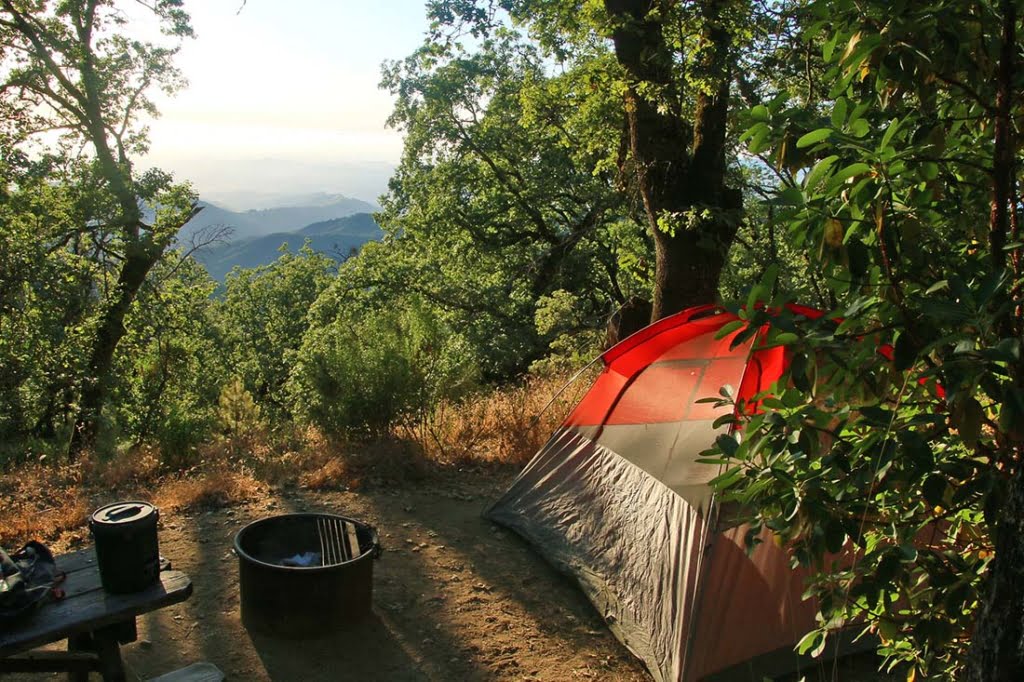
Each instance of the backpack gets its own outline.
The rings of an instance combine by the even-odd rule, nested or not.
[[[62,590],[57,586],[66,577],[57,568],[53,554],[46,546],[36,541],[30,541],[16,553],[9,555],[0,547],[0,626],[12,623],[30,614],[37,607],[51,597],[59,599],[63,596]]]

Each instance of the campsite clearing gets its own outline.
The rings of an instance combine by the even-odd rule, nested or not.
[[[122,648],[129,671],[143,680],[203,659],[216,664],[230,679],[241,680],[576,680],[649,681],[643,666],[614,639],[581,591],[551,568],[521,540],[481,518],[481,511],[505,489],[519,467],[502,466],[467,470],[447,469],[430,471],[425,478],[400,484],[372,485],[357,492],[314,492],[296,488],[279,489],[241,505],[202,511],[163,510],[160,531],[161,552],[194,580],[195,592],[191,600],[139,619],[139,641]],[[239,618],[236,559],[231,553],[231,539],[242,525],[267,515],[306,510],[328,510],[360,518],[378,527],[385,552],[375,566],[374,613],[358,630],[309,641],[277,641],[247,634]],[[88,543],[88,532],[84,528],[52,544],[62,550]],[[861,661],[857,673],[842,674],[839,680],[878,680],[868,661]]]

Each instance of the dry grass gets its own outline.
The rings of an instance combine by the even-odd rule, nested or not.
[[[79,529],[84,525],[90,510],[89,501],[82,488],[83,470],[82,465],[68,465],[56,466],[37,463],[23,466],[17,473],[0,477],[0,545],[10,549],[18,549],[24,542],[35,537],[44,537],[52,540],[66,532]]]
[[[338,457],[327,460],[321,467],[303,473],[299,479],[301,486],[311,490],[330,490],[348,487],[359,487],[360,480],[352,475],[349,464],[345,459]]]
[[[257,498],[277,487],[297,485],[310,490],[357,489],[366,485],[396,485],[428,476],[432,467],[474,464],[523,464],[541,447],[591,382],[584,376],[544,409],[565,383],[565,378],[529,378],[515,386],[497,389],[457,402],[444,402],[428,415],[395,428],[390,436],[371,443],[335,442],[310,429],[273,442],[267,439],[214,440],[200,448],[196,461],[186,469],[175,469],[162,460],[160,451],[150,447],[136,448],[104,461],[85,455],[74,464],[34,463],[0,476],[0,545],[10,548],[36,537],[60,550],[65,549],[65,536],[72,542],[86,537],[84,529],[90,510],[115,499],[146,499],[167,510],[223,506]]]
[[[222,470],[216,470],[198,475],[186,476],[168,481],[157,490],[154,501],[157,506],[164,509],[173,509],[216,508],[257,498],[267,490],[266,486],[247,473]]]
[[[30,539],[43,538],[53,542],[65,534],[83,529],[92,510],[91,504],[79,494],[62,501],[56,506],[40,508],[31,502],[6,501],[0,513],[4,517],[0,527],[0,545],[12,551],[16,550]]]
[[[515,386],[501,388],[457,402],[442,402],[429,414],[417,421],[402,425],[396,429],[396,435],[415,442],[426,458],[438,462],[460,464],[476,462],[523,464],[530,459],[562,421],[590,383],[586,376],[566,387],[567,376],[545,378],[531,377]]]
[[[121,453],[106,461],[98,462],[88,459],[83,462],[83,479],[95,481],[103,488],[113,490],[146,487],[159,478],[163,469],[158,451],[150,447],[144,447]]]

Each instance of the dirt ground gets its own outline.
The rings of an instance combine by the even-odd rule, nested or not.
[[[130,679],[147,679],[198,661],[212,661],[232,680],[316,681],[321,680],[586,680],[650,681],[645,668],[614,639],[583,595],[570,581],[557,573],[516,536],[480,518],[482,510],[503,491],[517,469],[504,467],[472,471],[442,471],[402,486],[371,486],[358,492],[283,489],[242,504],[214,510],[163,513],[160,531],[161,553],[192,578],[195,592],[188,601],[139,618],[139,641],[122,648]],[[313,640],[284,641],[249,633],[240,622],[237,560],[232,551],[233,536],[244,524],[268,515],[302,511],[324,511],[359,518],[379,529],[384,552],[374,567],[373,615],[351,630]],[[840,679],[879,679],[863,665]]]
[[[232,680],[572,680],[579,679],[650,680],[643,667],[612,637],[582,594],[516,537],[481,518],[481,512],[514,475],[514,467],[496,472],[441,472],[396,489],[389,484],[353,492],[286,489],[254,501],[215,510],[163,513],[159,534],[161,553],[192,578],[195,592],[188,601],[139,618],[139,641],[121,648],[130,679],[147,679],[201,660],[214,663]],[[356,517],[378,528],[384,550],[374,567],[374,607],[371,616],[357,627],[318,639],[286,642],[248,632],[240,622],[237,560],[231,551],[235,532],[249,522],[275,513],[321,511]]]

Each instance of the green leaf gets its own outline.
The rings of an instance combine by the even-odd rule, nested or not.
[[[734,457],[739,447],[739,443],[733,435],[729,434],[720,434],[716,439],[716,445],[723,453],[729,457]]]
[[[767,139],[770,132],[770,127],[764,123],[759,123],[751,132],[751,138],[748,144],[748,150],[753,154],[757,154],[764,150],[767,146]]]
[[[868,134],[870,130],[870,126],[866,119],[859,118],[850,124],[850,131],[853,136],[857,138],[861,138]]]
[[[824,650],[826,645],[827,639],[821,631],[815,630],[805,635],[797,644],[797,650],[800,655],[804,655],[809,653],[813,657],[819,657]]]
[[[800,137],[797,142],[797,148],[803,148],[808,147],[829,138],[833,132],[831,128],[819,128]]]
[[[743,468],[736,466],[709,481],[709,485],[714,488],[720,490],[728,489],[743,477]]]
[[[807,192],[813,192],[821,180],[828,172],[832,166],[839,158],[837,155],[831,155],[818,161],[806,176],[803,185]]]
[[[778,196],[780,203],[791,206],[801,206],[806,203],[806,199],[800,187],[790,186],[782,190]]]
[[[839,38],[839,34],[834,32],[830,38],[823,43],[822,52],[823,59],[825,63],[831,62],[835,48]]]
[[[762,104],[758,104],[751,109],[750,113],[752,120],[763,122],[767,122],[770,117],[770,113],[767,107]]]
[[[796,333],[788,332],[783,332],[774,336],[772,340],[774,344],[785,346],[791,345],[799,341],[800,337]]]
[[[833,126],[838,129],[841,129],[845,123],[848,110],[848,102],[845,97],[838,97],[834,105],[831,117],[831,121]]]
[[[715,339],[723,339],[746,325],[746,321],[738,319],[724,324],[715,335]]]
[[[901,544],[898,549],[899,549],[901,560],[906,563],[908,563],[916,561],[918,557],[918,551],[912,544]]]
[[[836,173],[830,180],[827,186],[829,192],[839,187],[849,179],[861,174],[867,173],[871,170],[871,166],[863,162],[857,162],[847,166]]]
[[[983,408],[975,398],[971,397],[962,400],[962,410],[955,410],[956,424],[962,440],[967,447],[973,449],[977,443],[981,433],[981,429],[984,418]]]
[[[879,145],[879,149],[883,149],[887,148],[898,130],[900,125],[900,120],[897,118],[891,121],[885,132]]]

